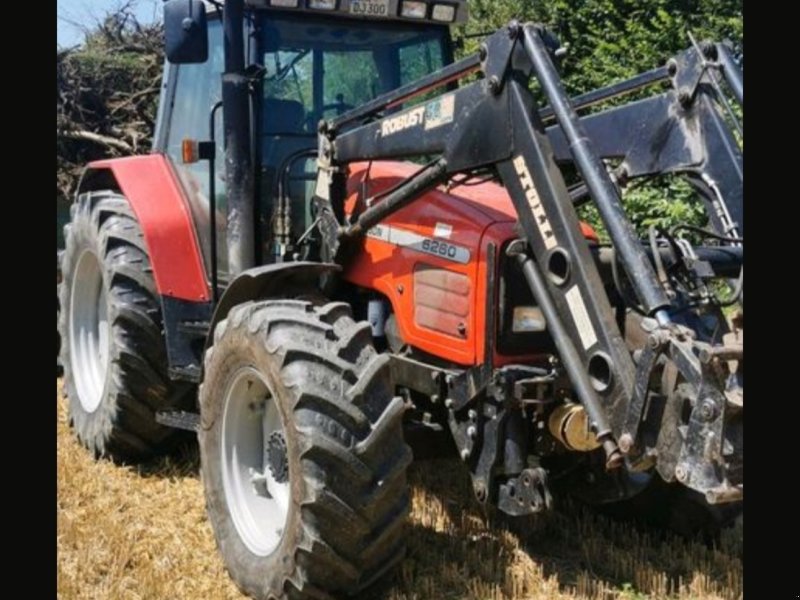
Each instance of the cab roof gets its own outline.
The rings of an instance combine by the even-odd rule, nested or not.
[[[328,14],[332,17],[352,18],[377,21],[386,20],[448,25],[465,23],[468,17],[467,0],[245,0],[245,5],[256,8],[323,14]]]

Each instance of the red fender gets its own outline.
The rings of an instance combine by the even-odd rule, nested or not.
[[[90,182],[105,172],[110,172],[122,192],[129,201],[142,229],[154,274],[157,290],[160,295],[195,302],[206,302],[210,300],[210,288],[190,211],[184,192],[168,159],[160,154],[146,155],[96,161],[89,164],[82,180],[80,192],[94,188]],[[108,181],[101,176],[100,181]]]

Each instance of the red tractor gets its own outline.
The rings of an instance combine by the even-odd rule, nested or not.
[[[696,43],[662,67],[572,99],[565,94],[556,67],[561,51],[556,38],[538,25],[513,22],[486,38],[478,54],[454,62],[449,26],[467,19],[466,0],[188,0],[170,0],[164,6],[167,56],[153,154],[91,163],[82,178],[67,228],[60,291],[61,360],[74,431],[90,451],[122,461],[138,461],[169,448],[179,428],[197,431],[209,518],[228,571],[242,590],[256,598],[322,598],[365,590],[404,556],[403,524],[410,505],[406,479],[412,432],[446,436],[470,471],[476,498],[513,517],[536,513],[565,493],[596,504],[626,501],[658,484],[704,506],[740,509],[743,495],[743,159],[732,102],[743,106],[742,74],[726,44]],[[681,174],[693,185],[708,210],[708,227],[682,226],[637,234],[621,205],[620,191],[632,181],[665,173]],[[577,217],[576,206],[593,202],[609,235],[603,240]],[[641,99],[599,111],[589,107],[635,90]]]

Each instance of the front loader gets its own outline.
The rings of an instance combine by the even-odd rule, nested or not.
[[[486,37],[478,53],[455,62],[448,25],[466,20],[467,2],[388,0],[228,0],[224,4],[171,0],[165,4],[166,65],[153,155],[91,163],[82,179],[66,234],[60,302],[61,357],[74,430],[87,448],[120,461],[140,460],[170,448],[178,428],[197,431],[209,518],[228,571],[241,589],[255,598],[317,598],[355,594],[369,588],[404,556],[403,523],[410,507],[405,470],[414,457],[407,443],[420,431],[446,437],[471,474],[476,500],[514,517],[536,514],[568,494],[594,504],[620,503],[661,485],[709,509],[705,516],[738,514],[743,496],[743,227],[742,74],[726,44],[697,43],[654,70],[571,99],[566,95],[556,67],[561,50],[556,38],[539,25],[514,23]],[[636,182],[666,174],[686,178],[705,206],[708,224],[635,231],[620,195]],[[577,207],[590,203],[598,210],[604,234],[578,219]]]

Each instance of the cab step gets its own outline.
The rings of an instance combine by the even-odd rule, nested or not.
[[[156,413],[156,422],[169,427],[195,432],[199,431],[200,421],[200,415],[196,413],[184,411],[164,411]]]

